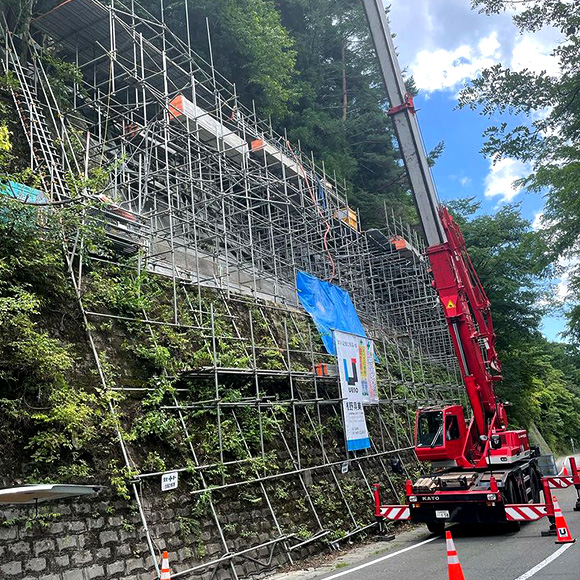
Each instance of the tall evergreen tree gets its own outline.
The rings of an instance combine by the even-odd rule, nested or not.
[[[572,303],[569,313],[571,334],[578,342],[580,335],[580,66],[580,0],[528,0],[524,2],[515,2],[508,0],[473,0],[472,5],[488,15],[519,7],[512,18],[522,33],[532,34],[546,27],[556,28],[561,34],[563,39],[553,52],[559,64],[560,73],[556,76],[545,71],[537,73],[527,69],[517,72],[498,64],[482,73],[461,95],[460,105],[480,109],[485,116],[508,111],[526,116],[529,122],[513,126],[506,122],[487,130],[484,152],[496,159],[506,156],[531,164],[531,172],[522,182],[529,190],[544,193],[546,197],[544,221],[553,259],[563,258],[578,265],[572,273],[570,286]]]
[[[406,187],[406,177],[400,162],[400,155],[394,144],[394,136],[389,118],[386,114],[387,106],[366,21],[360,3],[346,0],[321,0],[314,2],[303,0],[276,0],[284,24],[295,40],[301,99],[278,124],[287,126],[290,138],[300,142],[303,150],[312,150],[317,158],[325,160],[327,172],[347,181],[352,192],[351,200],[360,210],[363,227],[384,226],[384,206],[409,220],[414,216],[413,204]]]

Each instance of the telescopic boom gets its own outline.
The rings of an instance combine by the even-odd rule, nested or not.
[[[450,214],[439,202],[421,137],[412,96],[407,92],[398,61],[382,0],[362,0],[390,105],[388,113],[392,119],[414,199],[428,245],[427,254],[431,264],[435,288],[442,304],[454,348],[473,413],[473,420],[466,431],[462,409],[456,405],[438,411],[430,410],[429,422],[439,421],[439,427],[433,435],[431,444],[420,443],[416,434],[416,452],[420,459],[435,461],[454,461],[459,467],[484,467],[489,462],[514,461],[530,453],[526,431],[507,431],[507,420],[504,407],[497,399],[494,390],[494,382],[501,380],[501,365],[495,349],[495,338],[490,311],[490,303],[469,258],[462,233]],[[438,437],[452,427],[453,420],[459,425],[460,435],[447,446],[445,436],[441,437],[441,444],[437,443]],[[421,410],[418,411],[417,430],[421,430]],[[429,439],[430,432],[428,428],[423,438]]]

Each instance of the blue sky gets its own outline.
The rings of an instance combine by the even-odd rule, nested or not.
[[[538,226],[543,203],[541,196],[520,191],[512,186],[514,180],[526,175],[529,168],[522,163],[507,159],[494,164],[480,153],[483,142],[482,132],[494,121],[483,117],[474,111],[456,109],[458,93],[467,81],[477,75],[480,70],[496,63],[501,63],[515,69],[548,70],[554,74],[558,72],[557,62],[550,53],[558,41],[557,32],[546,29],[537,34],[521,34],[511,21],[511,14],[487,16],[471,10],[469,0],[392,0],[390,17],[401,66],[413,75],[420,92],[415,104],[419,109],[419,121],[427,149],[431,149],[442,139],[445,143],[445,152],[434,167],[434,175],[441,201],[474,196],[482,202],[482,211],[493,214],[503,203],[520,202],[523,216]],[[561,316],[551,316],[544,319],[543,332],[550,339],[556,340],[566,324]],[[555,281],[557,294],[563,299],[567,290],[565,277]]]

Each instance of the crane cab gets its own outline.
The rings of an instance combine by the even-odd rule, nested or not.
[[[454,461],[462,456],[467,431],[463,408],[458,404],[445,407],[436,407],[422,408],[417,411],[415,423],[415,451],[419,461]]]

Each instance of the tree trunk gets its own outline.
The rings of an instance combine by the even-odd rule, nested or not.
[[[344,122],[347,120],[348,108],[347,81],[346,70],[346,52],[345,48],[346,40],[343,36],[341,44],[341,51],[342,73],[342,121]]]

